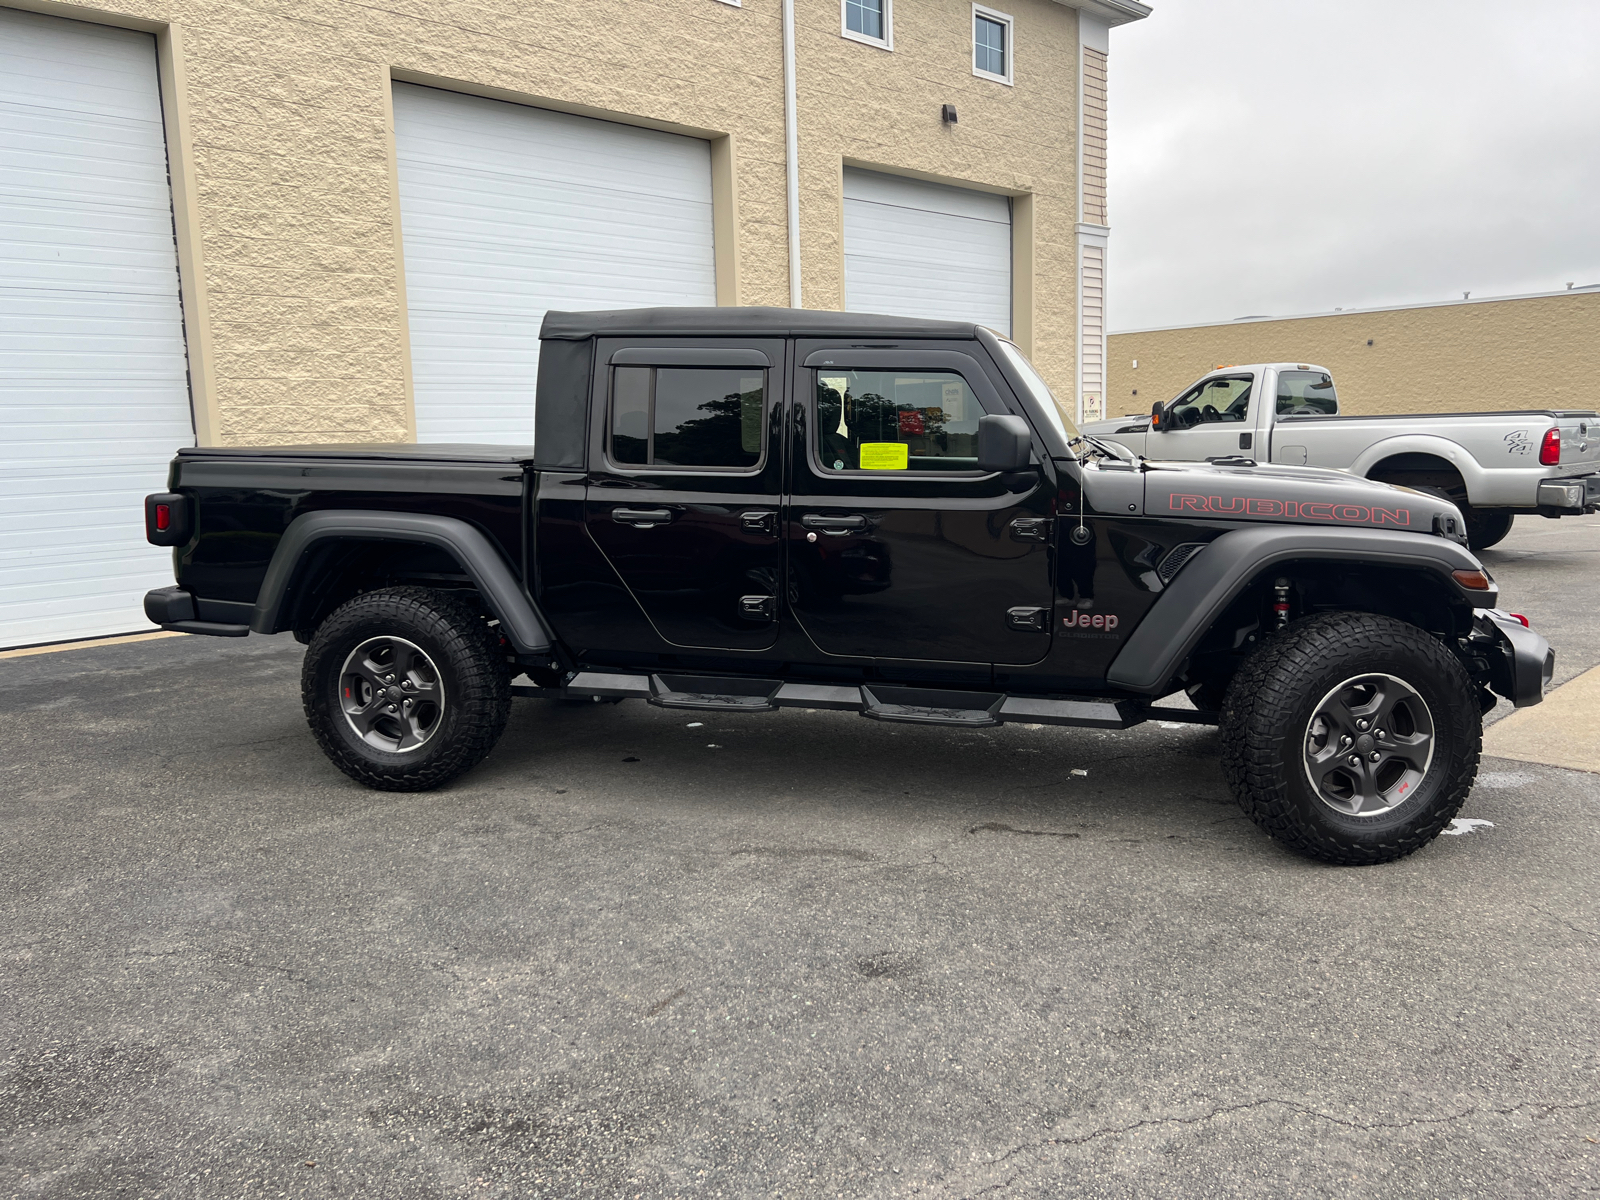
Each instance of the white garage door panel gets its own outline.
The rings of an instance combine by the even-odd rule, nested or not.
[[[1011,321],[1011,206],[1005,197],[937,184],[851,169],[844,172],[844,217],[847,308],[851,311],[972,321],[1009,333]]]
[[[0,507],[23,518],[0,525],[0,647],[148,629],[141,604],[144,591],[172,583],[171,552],[147,545],[142,534],[142,496],[163,487],[173,451],[193,440],[154,42],[149,35],[0,9]]]
[[[709,146],[695,139],[411,85],[395,84],[394,105],[413,375],[419,441],[532,442],[539,326],[547,310],[715,304]]]

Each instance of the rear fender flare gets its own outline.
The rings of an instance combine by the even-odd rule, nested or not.
[[[1451,578],[1451,571],[1484,569],[1470,551],[1444,538],[1408,532],[1274,525],[1232,530],[1219,536],[1189,562],[1159,596],[1108,668],[1107,683],[1138,694],[1161,695],[1201,640],[1254,577],[1277,563],[1306,559],[1427,569],[1437,574],[1466,608],[1493,608],[1499,591],[1466,591]]]
[[[350,510],[325,510],[301,515],[292,521],[281,538],[264,577],[249,626],[254,633],[277,633],[286,628],[285,613],[297,590],[302,585],[310,551],[331,542],[407,542],[436,548],[452,555],[476,586],[490,612],[500,621],[500,629],[519,655],[541,655],[550,652],[554,640],[546,623],[502,555],[481,531],[461,519],[434,515]]]
[[[1449,463],[1462,478],[1470,497],[1474,495],[1482,496],[1487,479],[1485,469],[1459,444],[1443,437],[1417,434],[1397,436],[1380,441],[1364,450],[1349,467],[1350,473],[1363,477],[1369,477],[1372,470],[1386,459],[1405,454],[1424,454],[1439,458]]]

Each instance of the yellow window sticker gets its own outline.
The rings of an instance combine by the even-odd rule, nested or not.
[[[860,448],[860,468],[866,470],[904,470],[908,468],[908,445],[904,443],[861,443]]]

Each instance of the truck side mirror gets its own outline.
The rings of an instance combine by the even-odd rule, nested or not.
[[[1163,420],[1164,410],[1164,403],[1157,401],[1152,406],[1150,428],[1152,432],[1163,431],[1166,427]]]
[[[1022,470],[1029,466],[1032,440],[1030,428],[1023,418],[1013,415],[985,415],[978,420],[977,441],[978,469],[987,472],[1006,472]]]

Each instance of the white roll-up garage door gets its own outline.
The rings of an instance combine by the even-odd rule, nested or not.
[[[394,85],[395,132],[418,440],[531,443],[539,329],[546,309],[585,310],[661,305],[710,305],[716,303],[709,143],[693,138],[424,87]]]
[[[147,629],[141,606],[145,591],[172,583],[171,553],[145,543],[141,497],[165,488],[167,465],[178,445],[194,444],[154,39],[144,34],[0,8],[0,510],[0,648]]]
[[[861,170],[844,170],[844,229],[847,308],[851,311],[976,322],[1008,334],[1011,326],[1011,216],[1009,200],[1003,196]]]

